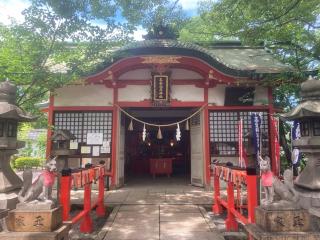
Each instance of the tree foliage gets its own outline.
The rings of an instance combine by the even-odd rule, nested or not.
[[[298,86],[296,83],[306,78],[300,78],[299,72],[318,68],[320,60],[320,2],[316,0],[221,0],[215,1],[205,0],[200,5],[200,16],[192,19],[189,22],[182,30],[180,36],[182,40],[194,40],[198,42],[206,44],[215,40],[237,39],[247,45],[260,45],[262,44],[276,55],[282,61],[290,64],[297,70],[298,76],[289,78],[284,76],[276,81],[268,82],[279,87],[275,90],[279,97],[275,100],[283,106],[294,106],[298,91]]]
[[[68,83],[85,75],[98,63],[108,57],[108,50],[132,40],[130,34],[139,26],[150,27],[152,22],[164,22],[169,21],[177,25],[182,24],[184,16],[178,1],[174,2],[167,0],[144,1],[134,0],[101,1],[79,0],[61,1],[57,0],[33,0],[30,7],[22,11],[25,19],[22,24],[13,23],[9,26],[0,25],[0,80],[8,78],[19,86],[18,99],[17,103],[26,110],[36,113],[35,103],[48,99],[49,91]]]

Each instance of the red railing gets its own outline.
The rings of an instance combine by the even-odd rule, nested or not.
[[[212,208],[213,213],[218,214],[222,214],[222,207],[226,208],[227,212],[227,217],[225,221],[226,229],[229,231],[238,231],[238,226],[237,219],[244,224],[254,223],[255,221],[254,210],[258,203],[257,186],[257,181],[258,177],[255,173],[250,175],[250,172],[245,169],[237,169],[219,165],[214,165],[213,173],[214,177],[214,202]],[[226,181],[227,185],[227,198],[226,200],[221,197],[220,188],[220,180]],[[245,189],[247,197],[247,203],[242,205],[242,198],[241,189]],[[247,214],[244,214],[243,208],[247,210]],[[236,188],[236,202],[235,199],[235,186]]]
[[[60,203],[62,206],[62,215],[63,221],[71,221],[72,225],[82,220],[80,224],[80,231],[84,233],[88,233],[92,232],[92,220],[90,216],[90,211],[96,207],[96,214],[99,216],[105,216],[104,198],[105,184],[105,176],[109,176],[105,171],[105,165],[100,166],[92,167],[72,173],[69,171],[62,171],[62,175],[60,181]],[[74,217],[70,219],[70,212],[71,208],[70,199],[70,193],[73,186],[77,188],[84,187],[83,206],[83,210]],[[91,204],[91,193],[92,183],[98,181],[98,197],[94,204]]]

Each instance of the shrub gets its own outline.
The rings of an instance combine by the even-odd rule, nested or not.
[[[42,166],[45,160],[41,158],[33,157],[18,157],[14,162],[14,168],[19,169],[24,169],[29,168],[38,167]]]

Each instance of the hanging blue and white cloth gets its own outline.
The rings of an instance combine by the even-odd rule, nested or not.
[[[298,121],[294,121],[292,129],[292,140],[295,140],[300,138],[301,137],[300,130],[300,125]],[[300,152],[298,148],[294,147],[292,151],[291,160],[292,160],[292,164],[297,165],[295,164],[299,164],[300,156]]]
[[[252,113],[251,116],[251,125],[253,133],[253,141],[255,152],[255,153],[257,156],[261,155],[260,151],[261,147],[261,118],[260,114],[256,113]]]

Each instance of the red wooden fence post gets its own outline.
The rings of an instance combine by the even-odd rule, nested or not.
[[[104,166],[99,168],[99,177],[98,188],[99,188],[97,208],[96,207],[96,212],[98,216],[105,216],[104,198],[105,184],[104,179],[105,181],[105,171]]]
[[[222,212],[222,208],[219,200],[220,198],[220,180],[216,173],[214,173],[214,203],[212,207],[212,212],[215,214],[221,214]]]
[[[234,215],[233,214],[231,210],[232,208],[233,210],[235,205],[234,196],[234,190],[233,181],[232,183],[229,179],[227,187],[227,218],[225,221],[226,228],[229,232],[231,230],[237,231],[238,229],[238,225]]]
[[[80,231],[83,233],[88,233],[92,232],[92,220],[90,215],[91,207],[91,184],[89,177],[89,170],[87,170],[83,173],[87,175],[87,180],[84,186],[84,207],[83,212],[84,210],[85,214],[82,221],[80,225]]]
[[[71,170],[69,169],[65,169],[61,171],[61,175],[62,173],[60,185],[61,183],[60,190],[60,203],[62,206],[62,217],[63,221],[67,221],[69,219],[70,207],[70,200],[71,182]]]
[[[254,223],[255,221],[255,208],[257,207],[258,203],[257,183],[257,175],[248,175],[247,173],[247,196],[248,214],[248,220],[250,223]]]

